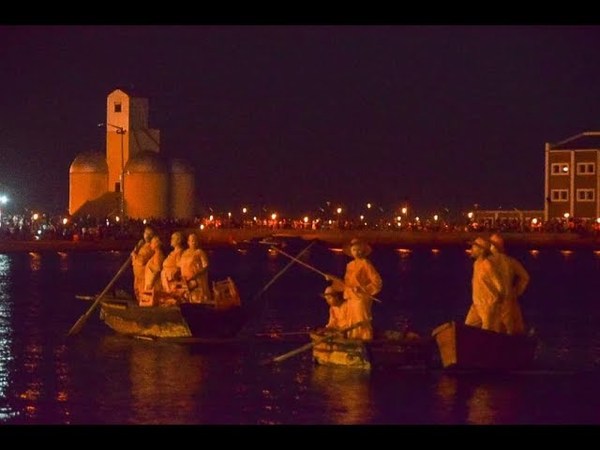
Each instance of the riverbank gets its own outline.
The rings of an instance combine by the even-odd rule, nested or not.
[[[210,229],[197,232],[202,246],[206,247],[237,246],[271,236],[282,239],[291,238],[300,238],[306,240],[317,239],[334,246],[340,246],[355,237],[359,237],[374,245],[405,247],[407,248],[424,246],[435,247],[458,245],[464,245],[479,235],[486,236],[490,233],[448,232],[417,232],[385,230],[280,230],[258,229]],[[51,251],[62,252],[97,251],[130,251],[138,241],[132,240],[105,239],[96,241],[88,241],[34,240],[30,241],[0,240],[0,253],[25,252],[47,252]],[[572,233],[503,233],[507,247],[545,248],[576,249],[582,248],[600,249],[600,237],[585,237]],[[168,236],[162,236],[167,244]]]

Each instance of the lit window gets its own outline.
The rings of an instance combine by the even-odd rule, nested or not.
[[[568,190],[566,189],[555,189],[551,190],[551,200],[557,202],[564,202],[568,201]]]
[[[116,113],[120,113],[122,111],[122,107],[121,103],[115,103],[114,106],[114,112]]]
[[[579,162],[581,163],[577,163],[577,175],[594,175],[595,173],[595,163],[585,162]]]
[[[568,175],[569,173],[569,164],[567,163],[552,163],[551,168],[551,174],[554,175]]]
[[[594,189],[577,189],[576,192],[576,197],[578,202],[593,202],[595,199],[595,193]]]

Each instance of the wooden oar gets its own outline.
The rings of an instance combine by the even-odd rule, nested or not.
[[[283,354],[276,357],[265,360],[260,364],[265,365],[272,363],[278,363],[284,361],[289,358],[310,349],[316,345],[327,341],[332,339],[337,336],[342,335],[342,336],[349,331],[364,325],[368,324],[371,320],[364,320],[344,329],[336,331],[328,335],[304,345],[296,349]]]
[[[273,246],[271,246],[272,249],[293,260],[311,270],[325,277],[326,278],[332,276],[318,269],[298,259],[282,250],[279,249]],[[370,295],[363,290],[362,293],[370,298],[375,302],[382,303],[380,299]],[[342,284],[344,283],[340,280],[339,280]]]
[[[68,337],[74,335],[80,332],[89,317],[100,301],[112,287],[129,266],[131,259],[131,253],[119,270],[105,288],[96,298],[94,302],[90,307],[77,321],[71,328],[68,333]]]
[[[291,336],[304,335],[308,334],[312,332],[311,330],[305,330],[307,331],[285,332],[270,332],[256,333],[255,336],[258,337],[263,337],[278,338],[286,336]]]

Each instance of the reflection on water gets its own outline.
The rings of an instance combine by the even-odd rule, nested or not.
[[[118,270],[127,254],[110,252],[61,254],[53,252],[0,255],[0,423],[120,423],[275,424],[464,423],[600,423],[600,395],[596,388],[600,358],[600,309],[598,305],[600,258],[590,250],[576,250],[567,258],[557,249],[542,249],[539,253],[521,249],[513,253],[529,270],[532,280],[521,302],[529,326],[534,326],[542,344],[537,361],[543,369],[530,376],[490,376],[387,370],[366,372],[313,365],[308,351],[277,365],[261,366],[258,362],[302,345],[308,338],[300,333],[327,320],[327,304],[318,296],[327,283],[317,273],[294,263],[262,294],[252,326],[259,331],[276,332],[285,338],[252,341],[239,349],[190,346],[130,339],[114,335],[93,312],[79,336],[65,340],[65,334],[90,305],[75,299],[75,295],[99,293]],[[384,278],[383,303],[373,307],[374,323],[378,329],[400,329],[408,325],[423,337],[443,321],[463,318],[469,302],[472,262],[461,247],[445,247],[433,254],[431,247],[413,248],[409,253],[377,246],[371,259]],[[274,279],[291,260],[281,255],[270,256],[264,247],[241,254],[234,249],[215,249],[211,254],[211,276],[217,279],[230,275],[248,300]],[[341,275],[350,258],[321,244],[312,246],[305,262],[325,272]],[[133,275],[126,271],[116,287],[130,290]]]
[[[156,424],[174,424],[188,422],[193,415],[196,406],[195,399],[198,395],[201,388],[205,369],[201,355],[189,355],[189,347],[176,345],[163,345],[150,342],[134,342],[131,347],[129,375],[131,384],[133,423]]]
[[[518,413],[520,396],[520,386],[518,377],[509,375],[506,377],[481,374],[442,374],[439,378],[435,391],[435,413],[437,420],[441,423],[463,423],[483,425],[500,424],[512,424],[519,423]]]
[[[327,410],[327,415],[333,424],[353,424],[370,423],[374,410],[370,396],[369,371],[349,369],[343,367],[315,366],[313,372],[311,380],[312,384],[324,398],[324,405]]]
[[[60,272],[65,272],[66,274],[70,268],[70,261],[69,254],[64,252],[56,252],[59,256],[59,268]]]
[[[11,349],[13,331],[11,325],[11,313],[12,303],[7,291],[10,280],[11,271],[10,260],[7,255],[0,255],[0,420],[5,420],[18,414],[9,405],[7,399],[9,394],[10,382],[9,362],[13,359]]]
[[[32,272],[40,271],[41,267],[41,254],[36,252],[29,252],[30,260],[30,268]]]
[[[134,339],[111,334],[102,340],[100,351],[103,358],[119,358],[128,376],[114,380],[106,386],[102,398],[101,408],[109,413],[113,403],[125,402],[129,410],[120,412],[127,418],[126,423],[157,424],[173,424],[190,423],[196,412],[197,398],[200,392],[206,369],[202,356],[191,354],[189,346]],[[103,420],[109,423],[120,423],[123,419],[108,415]],[[123,391],[128,393],[128,399],[123,399]]]

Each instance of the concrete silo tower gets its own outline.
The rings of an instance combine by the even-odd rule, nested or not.
[[[126,188],[124,193],[126,216],[132,219],[165,218],[169,217],[169,176],[167,163],[156,152],[150,151],[143,151],[130,158],[125,168],[125,182]]]
[[[169,200],[170,208],[170,217],[176,219],[192,219],[195,215],[195,188],[194,171],[187,162],[181,159],[173,159],[169,161],[170,190]]]
[[[87,202],[97,199],[103,195],[107,190],[108,182],[108,166],[103,154],[100,152],[89,151],[80,153],[73,161],[70,167],[69,174],[69,214],[73,215],[81,207]]]

